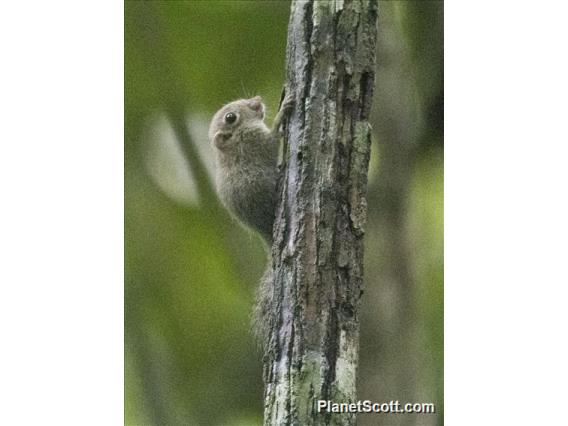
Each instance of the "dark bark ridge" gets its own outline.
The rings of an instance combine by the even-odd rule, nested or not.
[[[348,403],[357,401],[355,385],[358,356],[359,321],[358,314],[363,282],[363,238],[367,207],[366,190],[370,145],[369,117],[374,83],[377,24],[377,0],[317,1],[293,1],[288,33],[286,88],[295,94],[296,103],[285,130],[284,170],[280,187],[280,203],[276,215],[272,253],[272,294],[268,315],[269,331],[265,348],[264,370],[265,390],[265,425],[355,424],[355,414],[318,413],[318,400]]]

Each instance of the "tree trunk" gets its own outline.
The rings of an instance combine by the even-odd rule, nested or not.
[[[296,103],[285,130],[284,170],[280,190],[280,203],[277,213],[272,251],[273,285],[272,303],[269,315],[269,333],[264,362],[265,396],[265,425],[355,424],[355,413],[331,413],[318,410],[318,400],[348,403],[356,402],[355,384],[358,358],[359,306],[362,292],[363,238],[366,215],[366,188],[370,146],[370,127],[368,122],[374,85],[377,8],[377,0],[293,1],[288,33],[286,88],[295,95]]]

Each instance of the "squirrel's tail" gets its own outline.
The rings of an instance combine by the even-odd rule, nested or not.
[[[273,273],[272,262],[269,256],[269,258],[267,266],[261,278],[258,288],[256,298],[251,317],[252,317],[252,331],[256,341],[262,346],[266,344],[270,328],[270,312],[272,304],[273,292]]]

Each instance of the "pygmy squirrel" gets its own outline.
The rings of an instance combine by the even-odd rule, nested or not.
[[[283,119],[293,106],[293,96],[286,95],[271,130],[264,124],[265,107],[260,96],[234,101],[222,107],[214,116],[210,124],[209,137],[216,152],[216,177],[218,194],[225,207],[241,222],[259,232],[269,246],[272,242],[272,230],[276,211],[278,170],[277,166],[278,154],[278,142],[281,135],[280,128]]]
[[[214,116],[210,124],[209,138],[216,152],[216,174],[217,192],[224,206],[241,222],[259,232],[270,248],[272,244],[272,231],[276,213],[278,170],[278,144],[281,133],[280,128],[284,117],[293,107],[294,97],[287,93],[275,118],[272,129],[268,128],[264,122],[265,114],[265,107],[260,96],[235,101],[223,106]],[[261,342],[266,341],[272,297],[272,268],[269,255],[269,262],[260,283],[257,295],[257,301],[252,313],[253,332]]]

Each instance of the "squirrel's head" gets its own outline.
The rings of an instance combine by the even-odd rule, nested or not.
[[[243,99],[232,102],[222,107],[214,116],[211,122],[209,130],[209,138],[215,147],[221,150],[225,150],[248,133],[265,132],[267,128],[263,121],[265,116],[265,107],[260,96],[257,96],[250,99]]]

